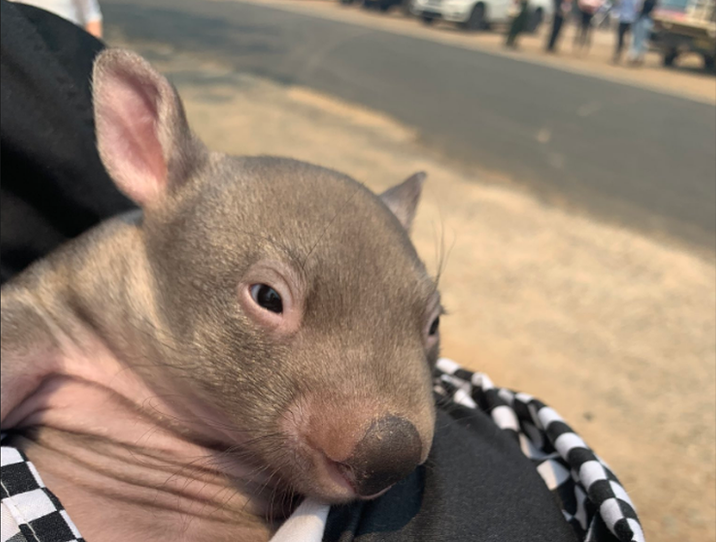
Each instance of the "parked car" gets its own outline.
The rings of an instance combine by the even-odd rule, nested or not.
[[[456,23],[468,30],[474,31],[487,29],[496,24],[507,24],[510,20],[510,9],[513,4],[513,0],[413,0],[411,6],[412,13],[423,20],[427,25],[438,19]],[[530,0],[531,16],[526,30],[533,33],[538,29],[542,22],[551,18],[553,11],[553,0]]]

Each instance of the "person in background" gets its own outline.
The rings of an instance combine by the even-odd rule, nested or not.
[[[619,23],[617,30],[617,40],[615,52],[612,61],[615,65],[620,62],[626,36],[630,31],[632,26],[637,19],[638,8],[637,4],[637,0],[620,0],[617,9],[617,14]]]
[[[600,29],[607,29],[611,27],[612,17],[611,15],[614,7],[614,3],[610,0],[605,0],[600,6],[594,16],[593,20],[593,24],[595,28]]]
[[[83,28],[92,35],[98,38],[102,38],[103,31],[102,24],[102,15],[97,0],[11,0],[40,8],[55,14]]]
[[[517,48],[516,40],[518,36],[526,27],[529,16],[529,4],[528,0],[515,0],[515,4],[514,7],[518,10],[516,16],[514,16],[508,33],[505,47],[515,49]]]
[[[554,12],[552,24],[552,30],[546,47],[546,51],[552,53],[556,52],[556,47],[565,18],[568,16],[572,9],[572,0],[554,0]]]
[[[586,49],[588,51],[591,45],[591,41],[592,19],[602,4],[602,0],[578,0],[577,5],[580,13],[579,28],[575,35],[573,45],[573,49],[575,53],[580,53]]]
[[[645,55],[647,51],[651,29],[653,28],[653,21],[651,15],[659,0],[644,0],[636,21],[633,28],[633,40],[629,55],[629,60],[632,65],[639,65],[643,64]]]

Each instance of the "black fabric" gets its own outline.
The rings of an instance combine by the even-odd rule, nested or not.
[[[549,39],[548,44],[546,49],[550,52],[555,51],[558,38],[559,38],[564,21],[564,16],[559,12],[555,12],[553,17],[552,28]]]
[[[581,13],[581,27],[584,28],[588,28],[591,24],[592,19],[594,15],[593,13],[586,11],[582,10]]]
[[[583,49],[591,47],[591,35],[592,25],[591,23],[594,15],[592,12],[584,10],[580,10],[580,15],[579,28],[577,32],[575,32],[574,43],[575,49],[577,46]]]
[[[617,41],[615,53],[615,60],[619,60],[625,43],[625,38],[626,34],[630,32],[632,24],[628,22],[619,22],[617,33]]]
[[[650,16],[657,4],[657,0],[644,0],[640,13],[640,17],[646,17]]]
[[[506,44],[507,47],[515,47],[517,38],[524,30],[527,24],[530,14],[528,0],[520,0],[520,11],[518,15],[513,18],[507,35]]]
[[[117,190],[105,171],[96,151],[90,85],[92,63],[95,56],[105,45],[71,23],[40,9],[0,0],[0,26],[2,37],[0,48],[0,162],[2,169],[0,204],[0,277],[3,282],[65,241],[80,234],[107,217],[132,208],[133,204]]]
[[[490,418],[481,411],[451,404],[448,411],[439,409],[433,448],[426,464],[377,500],[331,508],[323,542],[382,542],[487,541],[576,542],[576,537],[544,482],[530,462],[505,432],[498,428]]]

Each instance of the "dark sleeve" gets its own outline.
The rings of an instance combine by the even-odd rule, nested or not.
[[[2,283],[67,240],[80,234],[105,218],[132,208],[133,204],[115,188],[103,167],[96,150],[91,95],[91,74],[93,58],[105,45],[78,27],[44,10],[0,0],[0,25],[2,36],[0,47],[0,156],[2,171],[0,205],[0,269]]]
[[[482,412],[451,404],[450,412],[438,411],[433,449],[427,462],[381,497],[373,501],[331,508],[323,542],[457,542],[520,541],[541,542],[577,542],[576,535],[565,519],[555,499],[531,463],[509,437]]]

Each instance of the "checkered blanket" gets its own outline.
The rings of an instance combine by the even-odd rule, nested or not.
[[[78,530],[54,494],[46,488],[37,470],[24,454],[15,448],[7,446],[1,446],[1,474],[2,542],[84,542]]]
[[[593,452],[553,409],[529,395],[494,386],[487,375],[464,370],[453,361],[443,358],[438,361],[435,377],[435,391],[447,402],[452,402],[489,413],[496,425],[513,436],[516,443],[532,462],[561,507],[566,520],[572,527],[581,542],[644,542],[644,536],[634,506],[623,487],[606,463]]]
[[[531,461],[557,500],[567,522],[571,525],[581,542],[644,542],[644,536],[632,502],[610,468],[570,428],[555,411],[529,395],[495,387],[485,374],[468,372],[449,359],[439,359],[434,383],[441,407],[448,408],[451,403],[488,412],[496,425],[513,436],[515,443]],[[84,542],[78,530],[57,498],[46,488],[34,466],[23,453],[13,447],[3,446],[1,451],[2,509],[2,535],[0,542]]]

